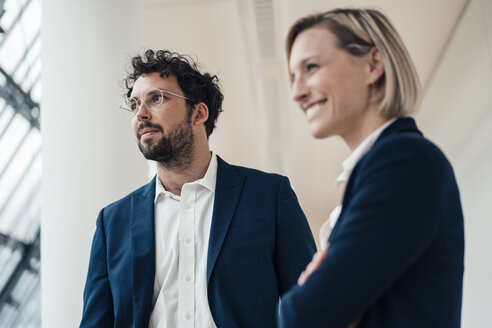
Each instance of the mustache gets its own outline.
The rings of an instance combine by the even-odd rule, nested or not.
[[[163,128],[158,124],[153,123],[149,122],[143,122],[139,124],[137,131],[137,135],[140,136],[140,133],[143,129],[148,128],[153,128],[159,130],[162,134],[163,132]]]

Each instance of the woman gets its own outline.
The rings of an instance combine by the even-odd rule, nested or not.
[[[346,186],[340,213],[332,213],[331,220],[333,227],[328,239],[321,242],[327,246],[318,253],[299,280],[299,285],[290,290],[282,299],[279,323],[283,327],[460,327],[464,245],[463,219],[458,190],[453,171],[448,161],[438,148],[422,136],[413,119],[408,117],[415,110],[419,83],[413,64],[397,32],[385,16],[376,10],[339,9],[301,18],[291,28],[285,41],[294,100],[305,114],[312,134],[316,139],[339,135],[353,151],[344,164],[344,170],[338,180]]]

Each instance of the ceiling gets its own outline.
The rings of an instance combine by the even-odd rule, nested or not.
[[[341,170],[341,163],[349,153],[348,147],[338,138],[317,141],[311,137],[304,116],[291,100],[283,48],[283,40],[290,25],[298,18],[306,14],[345,6],[378,8],[389,16],[402,36],[416,65],[425,92],[421,113],[417,116],[418,123],[436,139],[445,141],[447,149],[457,158],[460,152],[453,149],[453,131],[438,119],[446,109],[432,101],[442,99],[447,87],[434,87],[433,93],[429,94],[429,87],[436,79],[436,74],[468,4],[469,0],[372,0],[337,1],[299,0],[284,1],[276,0],[180,0],[144,0],[144,48],[170,49],[197,57],[204,70],[218,75],[221,81],[224,95],[224,111],[219,119],[218,126],[210,139],[211,148],[229,162],[287,175],[290,179],[313,230],[317,231],[332,209],[340,202],[341,192],[335,188],[334,181]],[[481,4],[481,0],[472,1]]]

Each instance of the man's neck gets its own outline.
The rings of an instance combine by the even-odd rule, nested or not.
[[[185,168],[169,168],[157,163],[157,171],[158,177],[166,190],[171,192],[176,195],[181,195],[182,186],[186,183],[198,180],[204,177],[210,163],[211,157],[211,153],[207,146],[206,148],[196,149],[190,165]]]

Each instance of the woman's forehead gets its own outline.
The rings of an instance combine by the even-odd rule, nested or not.
[[[337,40],[334,34],[325,27],[313,27],[301,32],[296,38],[292,46],[289,62],[289,67],[291,70],[296,67],[303,64],[307,60],[310,58],[323,56],[333,48],[336,47]]]

